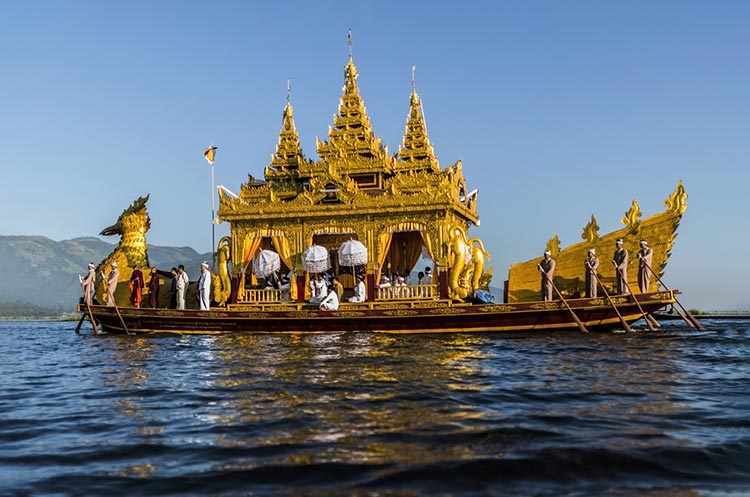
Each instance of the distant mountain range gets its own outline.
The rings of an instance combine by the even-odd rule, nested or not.
[[[0,236],[0,259],[4,265],[3,276],[0,280],[0,303],[25,303],[62,313],[74,311],[82,293],[77,276],[86,274],[88,262],[98,263],[114,250],[115,245],[93,237],[78,238],[58,242],[42,236]],[[166,247],[153,245],[148,248],[149,260],[152,266],[168,271],[182,263],[193,281],[198,278],[200,262],[206,260],[210,261],[210,253],[200,254],[190,247]]]
[[[88,261],[97,264],[114,250],[115,244],[108,243],[94,237],[77,238],[58,242],[42,236],[0,236],[0,260],[4,263],[3,276],[0,280],[0,317],[7,316],[18,317],[19,311],[28,316],[37,316],[46,309],[53,313],[73,312],[82,293],[77,276],[86,274]],[[192,281],[198,279],[200,262],[210,261],[211,253],[200,254],[190,247],[151,246],[147,249],[151,265],[166,271],[183,263]],[[502,302],[502,289],[489,287],[497,302]]]

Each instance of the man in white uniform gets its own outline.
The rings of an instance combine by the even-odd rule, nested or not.
[[[116,306],[114,294],[116,290],[118,282],[119,277],[119,273],[118,266],[116,262],[112,262],[111,265],[112,270],[106,278],[106,286],[107,290],[106,303],[107,306],[112,307]],[[103,279],[105,279],[105,274],[104,276],[103,270],[101,274]]]
[[[209,310],[210,306],[211,275],[210,271],[209,271],[207,262],[201,262],[201,273],[198,284],[198,288],[200,304],[200,310]]]
[[[177,309],[185,309],[185,296],[187,287],[189,283],[189,278],[185,270],[183,265],[179,265],[177,274],[175,276],[176,302]]]
[[[92,295],[94,291],[94,286],[96,277],[95,270],[95,266],[91,261],[88,265],[88,272],[85,278],[79,276],[82,288],[84,300],[87,305],[92,305]]]

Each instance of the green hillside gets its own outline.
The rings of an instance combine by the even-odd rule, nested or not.
[[[100,263],[116,246],[93,237],[78,238],[59,242],[40,236],[0,236],[0,258],[5,264],[5,277],[0,280],[0,303],[5,305],[0,310],[0,317],[6,317],[22,308],[22,303],[33,307],[25,308],[34,314],[48,312],[56,313],[69,312],[74,309],[81,294],[78,275],[86,273],[88,262]],[[150,264],[165,270],[183,263],[192,281],[198,278],[200,261],[210,260],[210,254],[200,254],[189,247],[172,247],[150,246],[149,251]]]

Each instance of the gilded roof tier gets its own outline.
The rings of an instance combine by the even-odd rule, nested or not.
[[[413,87],[410,97],[410,106],[409,113],[407,117],[406,127],[402,143],[397,154],[396,168],[399,170],[404,169],[429,169],[435,171],[439,169],[439,165],[435,155],[427,133],[426,125],[421,100]]]
[[[356,208],[358,216],[367,211],[377,216],[393,211],[450,213],[467,222],[477,222],[476,195],[468,195],[460,161],[441,170],[429,138],[421,101],[413,85],[403,138],[397,154],[389,158],[387,149],[373,131],[357,82],[358,72],[351,55],[344,70],[343,93],[326,141],[317,140],[319,160],[308,159],[303,154],[289,96],[282,115],[282,123],[275,151],[264,171],[264,180],[258,180],[250,176],[247,182],[241,185],[239,195],[235,196],[221,190],[219,215],[223,220],[248,222],[252,217],[265,219],[291,217],[327,216],[331,218],[351,215]]]
[[[270,167],[265,173],[266,177],[273,176],[275,172],[291,172],[308,163],[303,154],[293,117],[293,110],[290,102],[287,102],[283,112],[282,123],[275,154],[272,155]]]

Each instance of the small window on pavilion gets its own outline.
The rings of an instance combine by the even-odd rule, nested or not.
[[[342,203],[338,195],[338,188],[334,183],[329,183],[320,191],[326,195],[321,201],[321,203],[328,204],[335,204]]]

